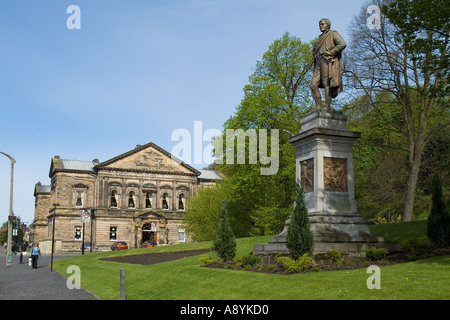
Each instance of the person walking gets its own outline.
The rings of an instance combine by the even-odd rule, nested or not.
[[[30,255],[32,260],[32,268],[37,269],[37,265],[38,257],[42,256],[41,255],[41,252],[39,247],[39,243],[34,243],[30,251]]]

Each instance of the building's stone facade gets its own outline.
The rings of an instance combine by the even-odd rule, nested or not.
[[[52,237],[54,239],[55,251],[79,251],[84,237],[84,242],[94,243],[98,250],[110,250],[111,245],[118,241],[125,241],[130,248],[138,247],[145,241],[155,241],[159,244],[171,244],[189,241],[183,229],[182,220],[186,207],[186,199],[194,196],[200,187],[214,185],[214,177],[220,179],[216,172],[197,170],[186,164],[171,158],[171,154],[154,144],[150,143],[142,146],[138,145],[135,149],[104,162],[92,161],[65,160],[57,156],[52,158],[49,176],[51,180],[50,186],[43,186],[40,182],[35,185],[35,217],[31,230],[31,241],[40,242],[43,252],[51,252]],[[81,222],[81,214],[84,209],[95,210],[95,219],[85,223]],[[53,220],[55,224],[53,233]]]

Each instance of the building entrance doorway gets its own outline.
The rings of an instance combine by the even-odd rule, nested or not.
[[[147,223],[143,225],[142,230],[142,243],[147,242],[152,245],[155,245],[157,240],[156,233],[156,223],[152,222],[153,223]]]
[[[156,241],[156,232],[146,231],[148,232],[144,231],[143,230],[142,238],[142,242],[149,241]]]

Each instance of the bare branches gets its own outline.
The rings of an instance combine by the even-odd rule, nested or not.
[[[425,7],[429,3],[441,3],[448,9],[449,5],[439,0],[401,0],[391,1],[389,6],[383,7],[384,0],[376,0],[376,4],[380,6],[386,14],[381,16],[381,27],[377,29],[368,29],[366,7],[362,7],[360,14],[354,17],[350,30],[351,40],[345,58],[344,72],[347,82],[346,87],[350,87],[357,93],[366,97],[370,108],[377,113],[383,121],[405,135],[408,141],[409,174],[407,196],[405,202],[404,221],[412,220],[412,211],[419,170],[425,146],[436,132],[450,125],[448,110],[448,87],[449,69],[448,65],[449,35],[448,18],[442,20],[443,28],[436,23],[435,17],[446,17],[438,11],[434,16],[417,10]],[[391,98],[390,103],[398,109],[402,115],[402,122],[388,116],[380,106],[387,110],[379,98],[387,93]],[[438,25],[440,32],[432,29]],[[438,110],[442,110],[442,116],[438,116]]]

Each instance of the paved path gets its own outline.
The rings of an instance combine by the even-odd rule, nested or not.
[[[20,254],[12,255],[12,265],[6,268],[6,257],[4,248],[0,248],[0,300],[98,300],[99,298],[86,290],[82,289],[68,289],[66,283],[67,279],[55,271],[51,272],[49,265],[51,259],[50,255],[43,256],[38,259],[38,269],[31,269],[28,265],[28,256],[23,256],[23,263],[20,265]],[[68,257],[54,255],[53,261]]]

